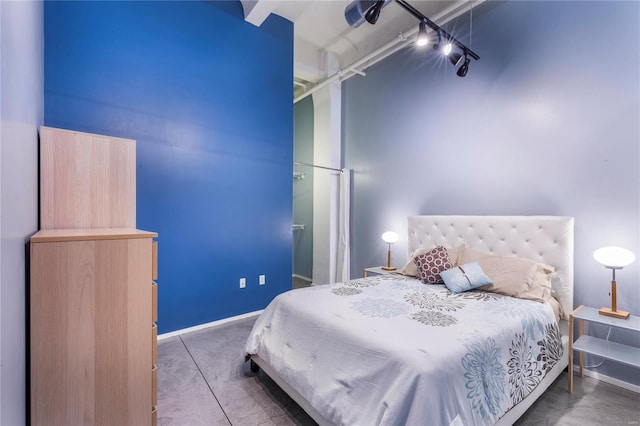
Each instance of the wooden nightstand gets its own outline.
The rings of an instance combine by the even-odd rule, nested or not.
[[[617,328],[640,332],[640,317],[631,315],[626,319],[622,319],[600,315],[597,309],[581,306],[572,311],[569,317],[569,378],[568,391],[572,394],[573,386],[573,351],[579,351],[579,372],[581,379],[583,376],[584,362],[583,357],[584,353],[592,354],[607,359],[634,367],[640,368],[640,348],[626,345],[586,335],[584,335],[584,322],[587,321],[594,323]],[[574,319],[579,320],[579,335],[578,339],[574,341]]]
[[[364,268],[363,273],[363,277],[367,277],[370,275],[384,275],[397,271],[397,269],[392,271],[391,271],[383,269],[382,265],[377,267],[372,267]]]

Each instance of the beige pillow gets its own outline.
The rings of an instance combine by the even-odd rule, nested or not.
[[[429,252],[434,248],[421,248],[414,251],[410,256],[407,262],[402,269],[401,269],[396,272],[407,276],[418,277],[419,279],[420,275],[417,266],[414,261],[414,258],[420,255]],[[464,248],[464,244],[460,244],[459,246],[451,248],[447,248],[449,259],[454,267],[459,265],[459,259],[460,255]]]
[[[493,281],[493,285],[480,287],[480,289],[519,298],[544,302],[552,298],[551,293],[551,274],[555,268],[526,258],[506,256],[499,256],[465,247],[459,259],[460,263],[479,262],[482,269],[489,278]]]

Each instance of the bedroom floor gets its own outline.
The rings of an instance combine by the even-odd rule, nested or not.
[[[308,280],[304,278],[296,276],[292,276],[292,288],[295,289],[301,288],[308,287],[311,285],[311,281]]]
[[[250,318],[235,322],[162,340],[158,345],[158,424],[187,426],[206,425],[314,425],[313,420],[266,376],[261,372],[257,375],[250,372],[248,364],[243,362],[243,346],[256,318]],[[549,389],[515,425],[638,425],[640,420],[640,394],[636,393],[589,378],[576,379],[573,396],[566,392],[567,374],[563,373]]]

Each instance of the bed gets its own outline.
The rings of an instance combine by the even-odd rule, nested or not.
[[[550,304],[476,289],[454,294],[441,284],[424,284],[419,279],[399,274],[390,274],[290,291],[275,298],[257,320],[244,348],[253,366],[261,368],[319,424],[371,425],[376,424],[454,425],[475,424],[511,424],[520,417],[568,365],[567,315],[573,308],[573,218],[549,216],[410,216],[408,220],[408,247],[410,256],[418,250],[440,246],[469,248],[468,252],[483,252],[495,259],[526,259],[551,268],[549,279],[556,305],[555,311]]]

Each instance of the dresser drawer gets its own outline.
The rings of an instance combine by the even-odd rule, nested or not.
[[[152,363],[155,364],[157,363],[157,325],[154,323],[152,327]]]
[[[152,322],[157,322],[158,316],[158,287],[157,283],[153,282],[152,285]]]
[[[152,421],[151,425],[153,426],[157,426],[157,409],[154,405],[152,412]]]
[[[157,385],[158,379],[157,377],[158,371],[157,367],[154,363],[152,370],[152,407],[156,408],[155,407],[157,404]]]
[[[158,245],[157,241],[152,241],[152,280],[157,280],[158,278]]]

